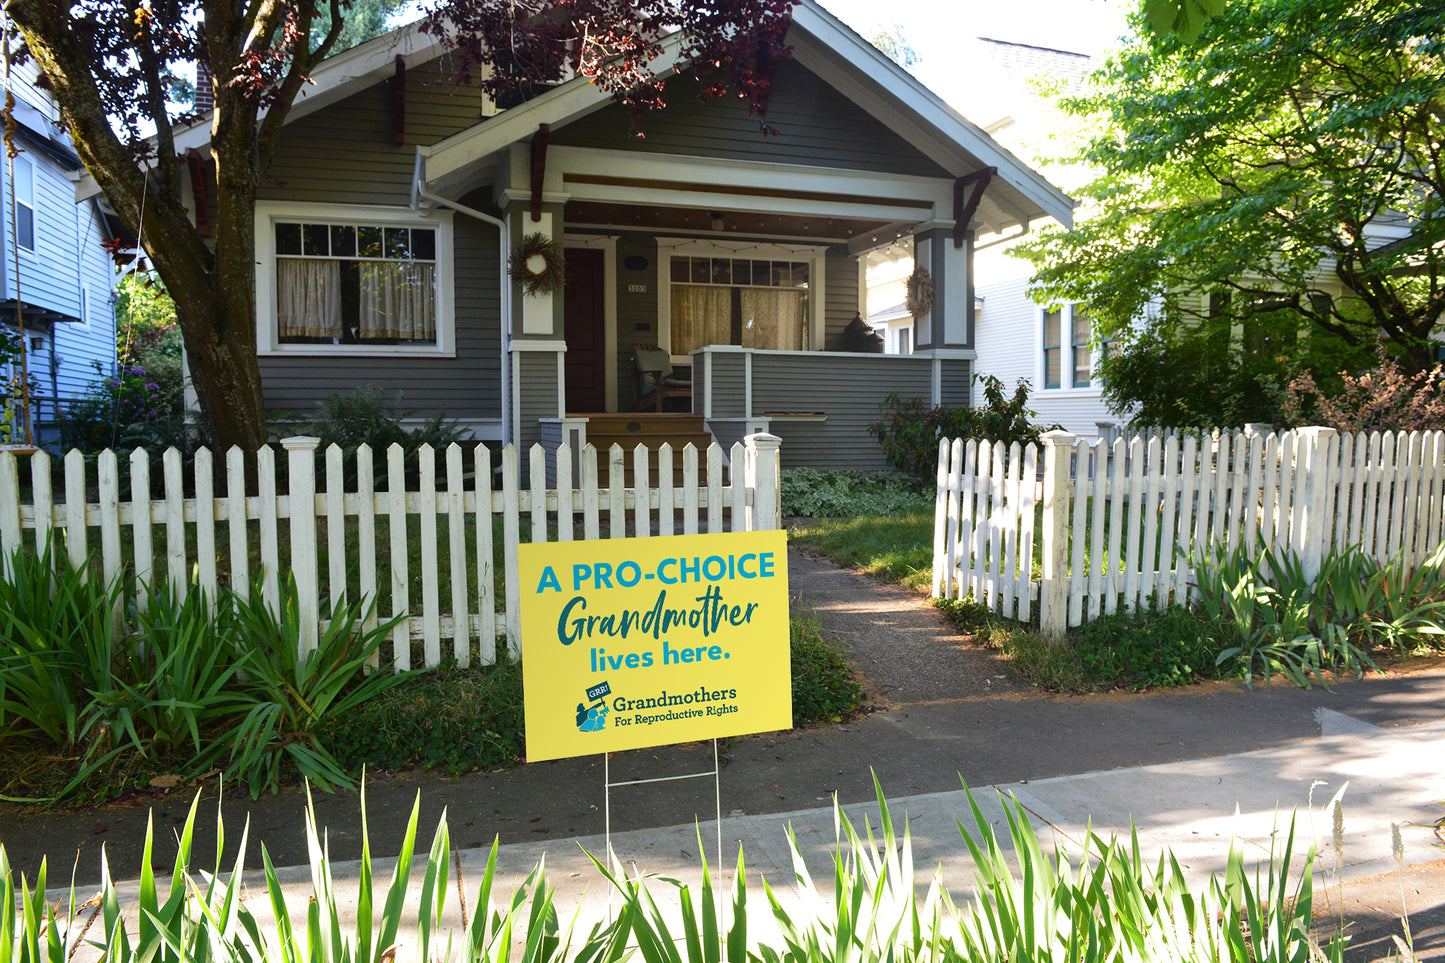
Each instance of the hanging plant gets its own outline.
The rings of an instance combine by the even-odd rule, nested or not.
[[[931,312],[934,300],[934,283],[928,270],[918,265],[908,279],[906,285],[905,307],[914,318]]]
[[[541,232],[524,235],[519,245],[512,252],[510,260],[510,274],[513,279],[521,282],[524,295],[550,294],[561,290],[565,277],[564,253],[556,241]]]

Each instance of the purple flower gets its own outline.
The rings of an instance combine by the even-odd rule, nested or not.
[[[155,383],[148,383],[144,386],[148,391],[155,392],[159,392],[159,385]]]

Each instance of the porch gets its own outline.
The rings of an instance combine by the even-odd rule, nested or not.
[[[689,443],[700,452],[716,442],[725,454],[751,434],[768,433],[784,439],[780,466],[881,470],[889,467],[867,426],[881,419],[880,408],[891,394],[954,406],[970,405],[973,364],[970,355],[887,355],[824,351],[773,351],[716,345],[694,350],[689,357],[694,380],[691,412],[637,412],[569,411],[564,417],[540,419],[541,443],[550,453],[563,444],[573,452],[573,465],[580,465],[580,452],[589,443],[598,450],[599,484],[608,485],[607,454],[615,443],[626,455],[624,485],[635,484],[633,461],[638,445],[647,450],[648,471],[656,478],[664,469],[658,453],[666,445],[673,454],[670,473],[679,486],[684,482],[681,453]]]

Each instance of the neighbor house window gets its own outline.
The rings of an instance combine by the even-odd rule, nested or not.
[[[1061,384],[1062,358],[1061,353],[1061,335],[1062,311],[1057,309],[1045,312],[1043,320],[1044,384],[1045,388],[1058,388]]]
[[[804,261],[674,255],[670,261],[671,352],[677,356],[707,345],[728,344],[750,348],[800,350],[808,348],[807,326],[810,264]]]
[[[1091,319],[1086,308],[1078,304],[1043,312],[1043,386],[1048,389],[1090,387],[1092,383],[1093,365]]]
[[[1073,387],[1089,387],[1091,378],[1091,325],[1087,310],[1076,304],[1072,310],[1071,328],[1072,382]]]
[[[339,350],[343,353],[385,348],[389,351],[433,353],[450,344],[450,220],[387,212],[365,213],[342,207],[319,207],[300,211],[289,208],[258,216],[258,304],[271,315],[259,340],[263,349],[311,353],[303,348]]]
[[[20,248],[31,251],[35,250],[35,173],[33,161],[23,156],[15,156],[12,161],[13,165],[15,205],[15,241]]]

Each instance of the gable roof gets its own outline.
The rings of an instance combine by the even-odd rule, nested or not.
[[[985,229],[997,232],[1047,216],[1071,227],[1073,202],[1043,177],[1004,148],[814,0],[798,0],[788,36],[795,59],[913,145],[952,176],[961,177],[991,166],[997,170],[976,215]],[[529,139],[543,122],[558,127],[611,103],[612,97],[584,78],[577,78],[430,146],[419,146],[417,169],[424,186],[433,185],[509,145]],[[400,57],[408,68],[446,54],[442,46],[414,23],[347,50],[321,63],[287,117],[288,124],[391,76]],[[176,133],[177,150],[203,147],[209,143],[210,125],[204,121]],[[661,75],[679,69],[680,34],[663,39],[663,52],[652,68]],[[88,175],[77,188],[78,199],[98,192]]]

